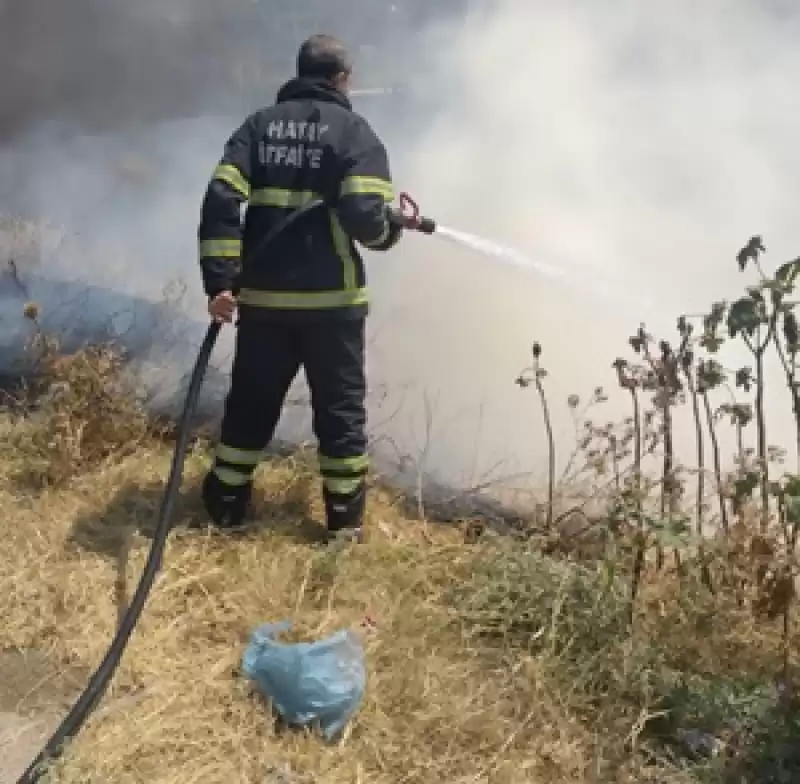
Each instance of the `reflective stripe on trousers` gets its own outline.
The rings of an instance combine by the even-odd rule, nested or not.
[[[263,456],[263,450],[241,449],[224,444],[219,442],[214,451],[214,462],[212,471],[222,483],[235,487],[241,487],[252,481],[253,475]]]
[[[319,466],[324,485],[331,493],[342,495],[349,495],[357,491],[364,483],[370,466],[369,456],[365,454],[356,456],[335,458],[329,457],[319,453]]]
[[[339,495],[349,495],[357,491],[363,484],[369,468],[369,455],[341,458],[329,458],[319,453],[319,469],[325,487],[332,493]],[[221,443],[215,448],[213,472],[221,482],[232,487],[240,487],[252,482],[255,471],[263,457],[263,450],[248,450],[238,449]]]

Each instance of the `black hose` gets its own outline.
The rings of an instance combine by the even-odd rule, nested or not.
[[[132,633],[138,621],[161,564],[164,548],[170,531],[172,515],[182,477],[183,467],[189,443],[191,418],[194,412],[202,383],[221,324],[213,322],[208,328],[196,361],[180,421],[170,474],[162,502],[150,552],[135,593],[104,658],[81,695],[48,742],[19,779],[17,784],[33,784],[43,775],[42,764],[60,756],[62,744],[77,733],[103,695],[114,673]]]
[[[150,552],[132,600],[120,623],[109,649],[84,690],[52,736],[15,784],[36,784],[44,774],[46,764],[60,757],[65,743],[77,734],[101,699],[120,661],[132,633],[141,615],[155,579],[160,569],[164,550],[171,528],[172,517],[180,486],[191,433],[191,420],[194,414],[203,380],[221,327],[221,323],[212,323],[208,327],[194,366],[179,423],[169,477],[160,508]],[[250,256],[260,256],[267,244],[302,215],[324,203],[321,199],[317,199],[292,212],[271,229]]]

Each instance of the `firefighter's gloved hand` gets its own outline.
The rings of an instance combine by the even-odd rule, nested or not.
[[[390,205],[386,205],[385,210],[387,219],[392,227],[396,227],[402,229],[406,227],[407,220],[400,209],[397,208]]]
[[[231,291],[222,291],[210,300],[208,307],[208,311],[213,320],[218,323],[232,323],[236,308],[236,299]]]
[[[388,236],[382,246],[386,249],[393,247],[400,239],[406,226],[406,220],[401,211],[387,204],[386,209],[386,216],[390,227]]]

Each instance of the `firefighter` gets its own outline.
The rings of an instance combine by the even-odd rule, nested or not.
[[[365,402],[365,321],[369,310],[364,268],[357,244],[378,251],[389,251],[403,235],[403,222],[397,210],[392,210],[393,188],[387,151],[369,123],[353,110],[348,96],[353,68],[345,46],[332,36],[314,35],[299,47],[296,76],[280,87],[275,104],[254,112],[230,137],[205,193],[198,232],[200,262],[211,318],[230,324],[236,317],[237,332],[231,382],[212,468],[204,479],[202,495],[209,517],[220,528],[233,529],[243,526],[251,495],[253,474],[275,430],[289,388],[302,365],[309,387],[329,538],[361,541],[368,467]],[[259,254],[259,242],[293,211],[313,200],[322,203],[280,231]]]

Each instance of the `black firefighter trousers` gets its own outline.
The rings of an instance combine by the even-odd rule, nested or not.
[[[366,393],[365,362],[365,318],[330,323],[298,324],[247,321],[238,325],[231,381],[213,465],[204,482],[203,499],[210,517],[219,526],[234,527],[242,524],[250,501],[253,474],[275,432],[288,390],[302,365],[311,396],[314,433],[318,442],[319,469],[322,477],[327,526],[330,531],[361,527],[364,512],[366,476],[368,469],[365,401]]]

